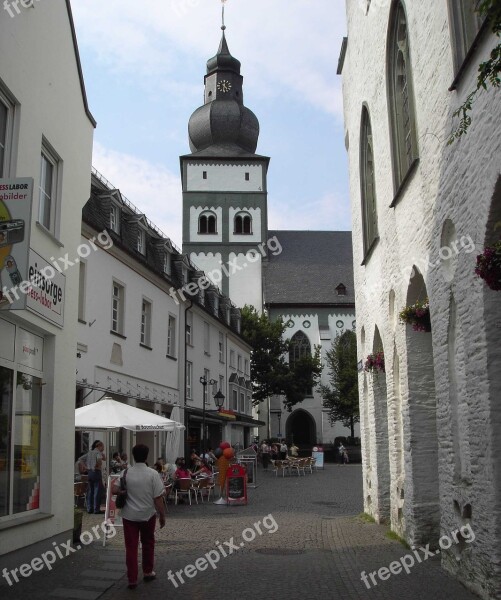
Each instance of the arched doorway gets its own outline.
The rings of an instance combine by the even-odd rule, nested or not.
[[[428,543],[432,546],[437,544],[440,534],[439,474],[438,461],[437,410],[435,384],[432,332],[414,331],[411,325],[407,323],[406,332],[408,398],[408,435],[410,452],[405,456],[405,466],[410,468],[404,510],[408,541],[414,545]],[[413,271],[414,275],[409,284],[406,303],[409,306],[428,297],[426,284],[420,271],[414,266]]]
[[[294,442],[297,446],[313,447],[316,443],[316,428],[314,419],[308,412],[302,409],[297,409],[287,418],[286,425],[286,436],[289,443]]]
[[[378,522],[387,522],[390,517],[390,472],[387,397],[386,372],[376,372],[370,376],[372,386],[374,418],[374,429],[372,435],[372,443],[371,454],[375,463],[373,470],[373,483],[375,487],[376,498],[373,497],[374,506],[373,515]],[[377,325],[374,332],[372,353],[384,352],[382,340]]]

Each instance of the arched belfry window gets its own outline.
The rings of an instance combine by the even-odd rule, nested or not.
[[[378,236],[377,209],[375,183],[375,175],[374,160],[373,141],[371,123],[369,113],[365,105],[362,110],[361,127],[360,156],[360,172],[362,213],[364,256],[368,253]]]
[[[311,345],[309,339],[304,332],[300,331],[295,333],[291,340],[289,350],[289,363],[291,364],[300,359],[306,356],[311,356]]]
[[[346,287],[345,285],[341,283],[336,288],[336,292],[338,296],[345,296],[346,294]]]
[[[388,73],[388,100],[392,149],[394,187],[397,192],[418,157],[416,126],[412,79],[411,60],[407,20],[402,0],[396,0],[393,4],[389,24],[387,65]]]
[[[234,234],[252,234],[252,217],[248,213],[242,212],[236,215],[234,219]]]
[[[205,211],[199,215],[199,234],[217,234],[217,219],[215,214],[209,211]]]

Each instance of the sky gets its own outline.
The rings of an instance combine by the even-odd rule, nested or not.
[[[190,116],[203,102],[203,83],[207,60],[216,54],[221,36],[221,0],[71,0],[90,110],[98,123],[94,138],[93,165],[172,240],[181,247],[182,197],[178,156],[190,153],[187,129]],[[336,73],[341,43],[346,30],[344,0],[227,0],[225,4],[226,35],[230,51],[241,62],[244,79],[244,102],[256,115],[261,125],[257,153],[271,157],[268,179],[269,229],[351,230],[347,157],[344,144],[341,79]]]

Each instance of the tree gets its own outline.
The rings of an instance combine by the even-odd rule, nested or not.
[[[460,121],[457,127],[452,133],[448,141],[449,145],[467,133],[468,129],[471,124],[472,120],[470,113],[478,93],[481,89],[486,90],[489,83],[493,88],[499,88],[501,85],[501,42],[491,52],[489,60],[480,64],[478,70],[477,85],[475,90],[469,94],[465,101],[454,113],[454,117],[459,117]],[[501,5],[500,0],[481,0],[477,11],[488,19],[492,33],[498,37],[501,37]]]
[[[321,372],[320,350],[316,347],[312,356],[303,356],[290,365],[287,361],[290,343],[284,336],[286,326],[281,318],[272,322],[266,314],[259,314],[254,307],[246,305],[241,311],[242,319],[242,335],[252,348],[251,355],[251,377],[254,386],[253,393],[253,402],[255,406],[272,395],[285,395],[284,406],[289,410],[296,404],[302,401],[316,384]]]
[[[351,437],[354,437],[354,424],[360,421],[359,406],[356,337],[353,331],[348,330],[341,335],[337,336],[327,354],[327,363],[329,370],[329,376],[330,386],[322,385],[318,387],[323,398],[324,407],[328,409],[328,417],[331,425],[338,421],[342,422],[345,427],[349,427],[351,431]]]

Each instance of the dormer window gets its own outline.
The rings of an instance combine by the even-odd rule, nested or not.
[[[187,267],[183,266],[182,269],[182,273],[183,285],[186,285],[188,282],[189,276]]]
[[[170,275],[171,273],[171,256],[170,252],[166,251],[165,251],[164,255],[163,266],[163,270],[164,274]]]
[[[110,214],[109,223],[110,229],[114,232],[118,234],[120,233],[120,208],[114,204],[110,204]]]
[[[338,296],[345,296],[346,294],[346,286],[343,284],[339,284],[336,288],[336,292]]]
[[[217,234],[217,219],[215,213],[208,211],[206,211],[200,214],[199,221],[199,234]]]
[[[199,300],[201,305],[205,306],[205,290],[201,288],[200,287]]]
[[[145,256],[146,252],[146,237],[144,229],[138,228],[137,237],[137,251]]]
[[[229,306],[227,306],[226,309],[226,320],[227,324],[230,324],[231,320],[231,310]]]
[[[216,294],[214,297],[214,315],[217,317],[219,313],[219,298]]]
[[[252,220],[251,216],[247,213],[239,213],[235,216],[234,223],[234,234],[240,234],[247,235],[252,234]]]

